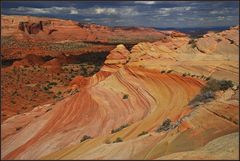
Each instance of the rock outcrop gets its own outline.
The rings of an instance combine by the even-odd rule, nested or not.
[[[110,51],[109,55],[106,58],[106,62],[105,60],[104,65],[102,69],[100,70],[105,71],[113,72],[116,71],[128,62],[128,57],[130,53],[123,44],[119,44],[121,45],[117,45],[117,46],[114,50]]]
[[[37,23],[25,22],[19,22],[19,27],[18,25],[19,30],[24,31],[22,32],[27,32],[29,34],[36,34],[40,32],[41,31],[43,31],[43,25],[42,21],[41,21]]]

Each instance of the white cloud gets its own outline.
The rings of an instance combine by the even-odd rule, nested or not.
[[[215,15],[213,14],[218,14],[220,12],[216,11],[211,11],[208,13]]]
[[[138,4],[151,5],[155,4],[157,2],[153,1],[135,1],[134,3]]]
[[[45,8],[39,8],[25,7],[19,7],[17,8],[12,8],[11,7],[10,12],[16,13],[20,13],[33,14],[46,14],[51,12],[47,9]]]
[[[96,14],[105,14],[110,15],[117,14],[117,10],[114,8],[95,8],[94,10]]]
[[[181,13],[176,13],[179,14],[183,14],[181,12],[188,11],[193,9],[193,7],[188,6],[186,7],[179,7],[165,8],[160,8],[158,11],[158,13],[162,16],[167,16],[174,12],[179,12]]]
[[[86,21],[92,21],[92,19],[90,18],[86,18],[82,20]]]
[[[222,16],[218,16],[217,19],[218,20],[224,20],[226,18]]]
[[[56,7],[42,8],[24,7],[11,8],[9,11],[11,14],[66,14],[75,15],[80,14],[85,16],[100,15],[109,15],[128,16],[134,16],[142,14],[134,7],[128,7],[130,6],[127,7],[114,8],[112,7],[95,7],[83,9],[79,9],[74,7]]]
[[[98,7],[96,8],[91,8],[87,10],[85,10],[85,13],[90,14],[95,14],[99,15],[97,14],[111,15],[126,16],[133,16],[140,15],[141,13],[137,11],[134,7],[129,7],[113,8],[102,8]]]
[[[78,10],[72,10],[71,9],[70,14],[79,14]]]
[[[72,7],[58,7],[42,8],[25,7],[19,6],[21,7],[13,8],[9,9],[10,13],[21,14],[48,14],[52,13],[56,14],[61,13],[73,14],[77,14],[79,13],[79,9]]]

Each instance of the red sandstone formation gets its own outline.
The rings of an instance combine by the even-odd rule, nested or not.
[[[202,38],[196,39],[196,44],[187,37],[175,32],[169,38],[152,43],[146,42],[137,44],[129,52],[124,45],[119,45],[109,53],[100,71],[91,77],[74,77],[69,86],[73,88],[80,88],[79,92],[64,98],[53,104],[48,104],[35,108],[30,112],[14,116],[1,123],[2,133],[1,137],[2,141],[1,153],[2,159],[147,159],[173,159],[177,158],[184,159],[225,159],[229,158],[238,159],[238,147],[233,143],[238,141],[236,134],[239,129],[239,100],[237,96],[238,90],[239,63],[237,59],[239,51],[238,47],[239,41],[235,35],[239,33],[238,28],[236,27],[229,30],[214,34],[206,35]],[[218,79],[230,79],[235,86],[224,91],[216,91],[214,99],[201,103],[194,107],[189,104],[197,95],[201,94],[201,90],[207,82],[207,77]],[[107,30],[107,28],[92,25],[88,26],[80,25],[81,28]],[[54,65],[64,63],[56,58],[48,63]],[[124,29],[129,34],[138,33],[135,29]],[[92,139],[81,141],[84,135],[92,136]],[[162,125],[168,128],[159,132],[155,131]],[[229,135],[235,137],[228,144]],[[119,136],[124,142],[115,142]],[[169,119],[171,120],[170,125],[163,124]],[[60,30],[59,30],[49,35],[56,35]],[[88,39],[96,39],[90,35]],[[123,125],[128,125],[118,131]],[[75,24],[70,20],[68,24]],[[143,131],[146,135],[140,135]],[[56,21],[57,26],[60,21]],[[227,149],[235,149],[230,151]]]

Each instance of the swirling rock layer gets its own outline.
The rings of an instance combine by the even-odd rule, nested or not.
[[[236,145],[231,142],[238,141],[236,136],[228,144],[225,137],[219,139],[224,143],[216,143],[215,139],[239,131],[239,125],[238,88],[218,92],[215,99],[194,108],[188,106],[189,102],[198,94],[206,82],[205,78],[210,76],[217,79],[222,79],[227,76],[236,86],[239,74],[237,57],[238,49],[234,47],[229,47],[230,42],[225,44],[227,51],[232,50],[232,55],[226,58],[227,53],[216,52],[209,54],[213,51],[219,51],[222,46],[217,45],[202,52],[197,46],[192,46],[187,38],[173,37],[171,41],[176,45],[173,49],[169,42],[139,43],[129,52],[121,45],[111,52],[100,72],[87,79],[79,77],[71,84],[79,86],[80,92],[56,103],[37,108],[31,112],[10,118],[2,123],[2,159],[121,159],[160,159],[164,158],[173,159],[177,157],[181,158],[202,159],[200,154],[204,152],[204,158],[225,159],[230,156],[235,159],[239,157],[235,151],[218,156],[217,153],[222,153],[226,149],[214,147],[225,146],[236,149]],[[170,128],[166,131],[155,132],[166,119],[170,119],[175,126]],[[94,138],[80,143],[84,134]],[[112,130],[127,124],[128,126],[113,134]],[[225,38],[235,32],[236,27],[226,32]],[[122,138],[124,142],[112,143],[118,137]],[[142,131],[148,131],[147,135],[139,136]],[[215,150],[211,157],[210,155],[211,148]],[[208,37],[202,39],[211,42]],[[115,58],[124,61],[115,61]],[[200,42],[202,38],[195,40]]]

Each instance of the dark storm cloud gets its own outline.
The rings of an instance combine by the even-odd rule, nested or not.
[[[238,15],[239,13],[239,6],[237,1],[209,1],[211,2],[203,1],[132,1],[121,1],[115,2],[105,1],[101,2],[75,1],[62,2],[52,1],[44,2],[36,1],[28,2],[2,2],[2,13],[5,14],[28,15],[52,17],[70,19],[76,20],[82,22],[94,23],[113,26],[143,26],[163,28],[164,27],[201,27],[224,26],[229,26],[238,25],[239,19]]]

